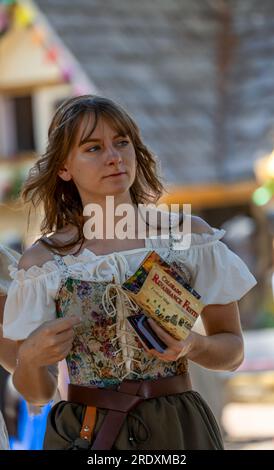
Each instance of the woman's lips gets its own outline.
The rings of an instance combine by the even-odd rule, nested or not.
[[[119,172],[121,173],[109,175],[104,178],[115,177],[121,176],[127,174],[124,172]]]

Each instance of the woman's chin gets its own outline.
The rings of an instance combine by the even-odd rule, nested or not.
[[[106,195],[113,194],[121,194],[126,192],[129,191],[131,185],[123,183],[125,184],[120,183],[120,184],[117,183],[115,184],[108,185],[108,187],[106,190]]]

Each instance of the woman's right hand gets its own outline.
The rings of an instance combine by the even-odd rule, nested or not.
[[[82,322],[78,317],[74,316],[69,318],[61,318],[43,323],[43,324],[31,333],[28,337],[20,346],[18,352],[18,362],[27,361],[38,368],[54,364],[62,360],[67,356],[71,349],[74,336],[74,332],[73,327],[78,325]]]

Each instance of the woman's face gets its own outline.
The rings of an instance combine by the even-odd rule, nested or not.
[[[87,135],[87,124],[91,130],[94,123],[94,116],[84,118],[80,126],[76,140],[76,144],[70,153],[65,164],[58,174],[64,180],[68,181],[72,179],[76,186],[79,192],[84,205],[90,202],[100,201],[104,197],[108,195],[119,196],[123,199],[128,200],[129,196],[129,190],[134,181],[136,172],[136,156],[134,147],[128,135],[120,135],[116,130],[111,127],[107,121],[99,117],[96,128],[88,139],[81,140],[81,136]]]

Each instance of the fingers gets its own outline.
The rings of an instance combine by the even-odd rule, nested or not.
[[[49,347],[48,353],[52,358],[55,361],[59,361],[65,358],[71,350],[73,341],[73,336],[68,336],[69,331],[66,331],[66,332],[56,336],[55,339],[54,343]],[[61,337],[62,335],[62,341],[58,340],[59,341],[56,341],[56,337]]]
[[[65,348],[65,346],[61,348],[58,348],[58,351],[57,351],[48,358],[45,365],[49,366],[50,365],[54,364],[61,361],[67,357],[71,350],[71,347],[66,346]]]
[[[58,357],[57,355],[57,360],[58,362],[66,358],[70,352],[71,350],[71,346],[67,346],[67,345],[63,347],[59,352]]]
[[[175,346],[178,341],[175,339],[160,326],[151,318],[149,318],[148,321],[150,325],[153,329],[159,338],[162,339],[167,346]]]
[[[68,341],[72,341],[75,335],[73,330],[71,329],[69,329],[55,335],[54,339],[57,344],[62,343]]]
[[[73,330],[69,329],[55,335],[53,339],[52,340],[52,346],[55,350],[57,354],[64,349],[68,349],[70,351],[72,347],[73,340],[75,335]]]
[[[175,361],[176,359],[173,352],[169,350],[165,350],[167,351],[161,353],[154,349],[152,349],[148,351],[148,354],[153,356],[159,359],[160,361],[167,362]]]
[[[48,322],[46,327],[50,329],[51,333],[53,333],[57,334],[69,329],[80,324],[82,320],[78,317],[74,316],[70,317],[62,318],[59,318],[50,322]]]
[[[148,355],[156,357],[163,361],[165,360],[165,356],[168,354],[169,350],[170,349],[166,349],[163,353],[161,353],[153,348],[151,348],[149,349],[147,345],[144,343],[140,337],[138,337],[138,339],[142,345]]]
[[[81,324],[81,318],[75,316],[68,318],[60,318],[52,321],[46,322],[31,333],[27,339],[23,343],[20,347],[21,354],[26,358],[31,357],[33,361],[39,366],[49,365],[64,359],[69,353],[72,347],[74,336],[74,331],[73,327]]]
[[[148,319],[150,325],[160,339],[165,343],[167,347],[164,352],[160,352],[153,348],[149,349],[147,345],[143,342],[140,336],[138,338],[144,349],[148,355],[151,355],[156,357],[163,361],[172,361],[176,359],[176,357],[181,350],[181,343],[175,339],[169,334],[161,327],[151,318]]]

